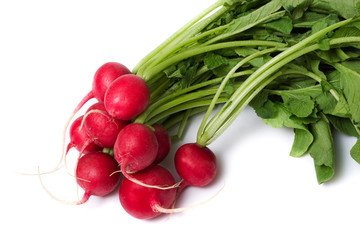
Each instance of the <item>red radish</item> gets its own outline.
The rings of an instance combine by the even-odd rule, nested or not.
[[[141,170],[147,167],[153,163],[156,157],[158,150],[159,146],[154,133],[147,125],[136,123],[131,123],[123,128],[119,133],[117,137],[116,141],[114,145],[114,154],[115,158],[121,166],[122,171],[125,175],[127,172],[136,172]]]
[[[94,97],[100,101],[104,101],[104,96],[106,91],[108,87],[114,80],[123,75],[131,73],[131,71],[123,65],[119,63],[115,62],[109,62],[102,65],[95,73],[92,86],[92,90],[84,96],[84,97],[78,104],[73,111],[66,123],[63,130],[61,158],[57,166],[52,170],[46,173],[51,173],[59,168],[64,158],[64,152],[66,137],[66,133],[67,129],[70,124],[72,119],[76,114],[83,106],[87,102]]]
[[[127,213],[136,218],[141,219],[148,219],[153,218],[161,214],[161,209],[168,209],[174,201],[176,196],[176,190],[175,188],[163,190],[145,187],[138,184],[125,178],[120,183],[119,196],[121,204]],[[150,185],[169,186],[173,185],[175,182],[174,178],[168,170],[158,165],[154,164],[141,171],[134,173],[133,177],[139,181]]]
[[[102,102],[98,102],[89,107],[86,114],[84,116],[84,126],[87,132],[97,145],[106,148],[112,148],[116,140],[118,134],[122,128],[129,123],[127,121],[119,120],[112,117],[108,114]]]
[[[85,128],[80,128],[82,122],[83,116],[80,116],[73,122],[70,128],[70,142],[67,147],[66,154],[71,148],[75,147],[79,152],[83,149],[83,153],[86,154],[86,153],[100,151],[102,148],[94,143],[93,139],[90,138]]]
[[[121,64],[116,62],[110,62],[103,64],[96,72],[93,81],[92,87],[92,91],[94,96],[98,101],[103,102],[105,94],[110,84],[119,77],[126,74],[130,74],[131,72],[128,68]]]
[[[150,99],[150,92],[149,88],[144,80],[137,76],[133,74],[127,74],[118,78],[113,82],[111,83],[106,92],[104,100],[105,107],[109,114],[114,117],[118,119],[126,120],[130,120],[134,118],[145,110],[149,103]]]
[[[171,138],[167,130],[160,125],[158,124],[156,124],[152,126],[155,130],[154,133],[156,137],[159,147],[157,155],[155,160],[154,163],[158,164],[164,160],[170,151],[171,143]]]
[[[74,115],[81,109],[83,105],[91,99],[95,97],[98,101],[103,102],[106,91],[110,84],[119,77],[123,75],[131,73],[131,72],[128,68],[121,64],[116,62],[109,62],[102,65],[96,72],[94,76],[92,85],[92,89],[78,104],[74,110],[71,116],[70,121]]]
[[[179,175],[183,180],[183,187],[188,185],[193,186],[197,186],[201,187],[206,185],[210,183],[215,177],[217,170],[216,156],[209,148],[201,146],[196,143],[189,143],[183,145],[176,151],[175,156],[175,168]]]
[[[100,196],[104,196],[110,193],[119,185],[121,174],[113,174],[114,172],[119,171],[119,167],[117,163],[114,158],[109,155],[105,153],[99,152],[84,154],[78,161],[76,169],[76,173],[77,181],[78,185],[85,190],[83,197],[77,204],[81,204],[87,201],[91,195]]]

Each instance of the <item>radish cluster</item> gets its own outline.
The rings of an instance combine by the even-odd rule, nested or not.
[[[176,199],[186,186],[204,186],[208,184],[214,179],[217,168],[215,155],[207,148],[194,143],[182,145],[176,153],[174,163],[181,180],[176,182],[172,172],[160,165],[170,152],[171,146],[171,138],[167,130],[160,124],[148,125],[144,123],[135,122],[135,118],[145,111],[149,105],[151,93],[147,83],[138,76],[133,74],[122,64],[111,62],[103,65],[96,72],[93,82],[93,89],[78,105],[75,112],[79,111],[87,101],[94,97],[98,100],[88,108],[85,113],[72,122],[69,133],[70,141],[66,150],[66,155],[72,147],[79,151],[75,173],[77,183],[84,191],[83,198],[75,204],[84,204],[91,195],[100,196],[105,196],[118,188],[120,202],[126,212],[136,218],[143,219],[154,218],[162,213],[171,212]]]

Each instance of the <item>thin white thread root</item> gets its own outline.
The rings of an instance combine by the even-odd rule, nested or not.
[[[52,194],[46,187],[43,182],[41,176],[40,172],[40,168],[38,165],[38,176],[40,183],[42,187],[51,198],[61,203],[65,204],[74,205],[78,205],[84,203],[80,201],[69,201],[60,199]]]
[[[79,127],[79,131],[81,130],[84,124],[84,122],[88,115],[94,113],[98,113],[102,114],[107,117],[109,117],[106,113],[102,111],[97,109],[95,109],[88,111],[83,117],[81,123]]]
[[[172,189],[180,187],[179,186],[183,181],[184,180],[178,181],[180,182],[174,184],[170,186],[166,186],[152,185],[147,184],[140,181],[133,177],[127,172],[125,170],[122,164],[121,169],[121,170],[124,176],[129,180],[137,184],[145,187],[158,189],[163,190],[167,190]]]
[[[152,207],[154,211],[164,213],[170,214],[175,213],[181,212],[195,208],[203,205],[209,202],[215,198],[224,188],[225,186],[225,182],[224,185],[212,196],[208,199],[197,204],[185,207],[175,208],[168,209],[161,206],[157,204],[156,204]]]
[[[120,170],[119,170],[112,172],[109,176],[109,177],[113,176],[113,175],[118,173],[122,173],[122,171]]]

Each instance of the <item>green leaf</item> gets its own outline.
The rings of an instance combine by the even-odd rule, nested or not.
[[[297,128],[295,130],[294,128],[295,136],[292,148],[290,154],[290,156],[295,157],[300,157],[304,155],[307,151],[314,138],[313,137],[307,128],[306,130]]]
[[[334,174],[335,162],[333,141],[329,122],[323,115],[319,121],[310,125],[310,130],[314,137],[314,140],[309,149],[309,153],[314,160],[315,169],[318,183],[320,184],[331,179]]]
[[[271,118],[263,119],[265,123],[275,128],[286,127],[295,129],[295,136],[293,145],[291,150],[290,155],[294,157],[299,157],[306,153],[309,147],[313,141],[313,137],[311,132],[310,132],[305,124],[303,124],[301,120],[297,118],[291,118],[292,114],[279,102],[274,102],[271,106],[275,112]]]
[[[255,109],[262,107],[268,100],[268,92],[265,90],[260,91],[254,98],[253,98],[249,104],[249,105]]]
[[[241,59],[237,58],[231,58],[230,60],[229,58],[227,64],[222,65],[216,68],[212,69],[212,71],[216,76],[221,77],[226,76],[229,71],[237,64],[238,64]]]
[[[326,38],[324,40],[323,38],[320,42],[319,40],[319,49],[323,51],[330,50],[330,39]]]
[[[346,67],[360,74],[360,61],[358,60],[353,60],[355,61],[350,61],[342,62],[341,64]]]
[[[273,118],[276,113],[276,109],[273,102],[271,101],[267,101],[259,107],[254,108],[256,113],[257,115],[263,119],[269,119]],[[259,102],[256,103],[259,104]],[[257,101],[259,101],[258,99]],[[252,106],[254,107],[254,105]]]
[[[277,31],[286,34],[290,34],[293,28],[292,20],[290,17],[286,16],[283,17],[279,19],[265,24],[265,28],[271,29],[275,31]]]
[[[294,27],[301,28],[312,28],[312,27],[315,23],[321,19],[327,17],[327,14],[323,14],[310,11],[306,11],[302,17],[293,21]]]
[[[306,95],[290,93],[286,91],[284,91],[281,95],[282,98],[287,109],[293,114],[298,117],[306,117],[310,115],[313,111],[315,104],[311,97]]]
[[[313,34],[320,31],[328,26],[328,24],[325,20],[325,19],[326,18],[322,19],[314,23],[312,27],[312,34]]]
[[[327,117],[331,124],[340,132],[351,136],[358,137],[359,137],[359,135],[354,126],[349,118],[343,118],[330,115],[327,116]]]
[[[350,153],[353,159],[357,161],[360,165],[360,139],[359,137],[356,143],[352,148],[350,151]]]
[[[256,25],[262,23],[267,20],[271,19],[271,14],[277,12],[281,7],[280,0],[272,0],[263,6],[258,8],[255,10],[245,15],[233,20],[229,25],[227,29],[220,35],[219,36],[212,39],[211,42],[215,42],[229,37],[240,33],[255,26]],[[279,12],[276,16],[277,17],[282,17],[284,13]]]
[[[320,11],[331,13],[336,13],[347,19],[359,16],[360,12],[359,8],[360,4],[360,0],[314,0],[312,4],[311,3],[311,8]]]
[[[321,62],[319,58],[317,58],[311,54],[307,54],[305,57],[309,68],[313,72],[319,77],[323,80],[326,80],[327,78],[325,74],[320,69],[320,64]],[[321,83],[325,82],[326,81],[321,81]]]
[[[349,113],[351,114],[353,121],[357,122],[358,124],[360,121],[360,74],[357,72],[347,67],[346,67],[342,64],[334,64],[334,66],[340,73],[341,89],[342,87],[343,92],[349,107]]]
[[[311,4],[312,0],[281,0],[281,2],[285,10],[286,10],[290,13],[291,13],[294,19],[297,19],[303,16],[304,13],[307,9],[310,4]]]
[[[238,56],[242,57],[246,57],[255,53],[259,51],[253,48],[247,47],[239,47],[241,48],[236,48],[235,51]]]
[[[204,59],[204,63],[208,69],[212,70],[216,68],[226,64],[228,63],[228,59],[217,54],[211,52],[211,53],[206,54],[205,58]]]
[[[343,95],[340,95],[340,97],[331,113],[333,115],[341,117],[351,117],[350,113],[350,109],[349,105]]]
[[[321,111],[327,114],[334,114],[334,110],[338,102],[337,101],[330,92],[327,91],[317,97],[315,100],[317,104],[319,109],[321,109]]]
[[[345,26],[338,29],[334,32],[333,38],[338,38],[349,37],[360,36],[360,29],[356,27],[352,26]]]

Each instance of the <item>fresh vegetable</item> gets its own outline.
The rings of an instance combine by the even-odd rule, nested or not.
[[[75,148],[80,152],[81,151],[85,154],[90,152],[94,152],[99,151],[103,148],[95,144],[94,140],[90,138],[85,128],[80,128],[83,119],[83,115],[74,120],[71,126],[70,127],[69,133],[70,137],[70,142],[67,147],[66,154],[69,150],[74,147]]]
[[[95,73],[92,84],[92,90],[84,96],[82,100],[78,104],[72,112],[64,127],[63,133],[63,137],[62,141],[63,143],[62,150],[62,154],[59,162],[56,167],[52,170],[45,173],[50,173],[56,171],[60,166],[63,161],[64,157],[64,153],[66,138],[66,133],[69,126],[73,118],[81,109],[87,102],[95,97],[98,101],[103,102],[105,93],[108,87],[112,81],[121,76],[125,74],[129,74],[130,70],[125,66],[119,63],[115,62],[108,62],[99,67]]]
[[[119,167],[115,159],[107,154],[100,152],[95,152],[83,155],[79,160],[77,164],[76,171],[76,177],[78,185],[85,190],[84,194],[82,198],[77,204],[83,204],[88,200],[91,195],[100,196],[104,196],[110,193],[119,185],[121,174],[112,174],[118,171]]]
[[[87,102],[92,98],[96,98],[99,102],[103,102],[106,91],[108,87],[114,80],[123,75],[131,73],[131,72],[127,67],[122,64],[115,62],[108,62],[99,67],[95,73],[92,84],[92,89],[78,104],[74,110],[71,116],[70,120],[83,106]]]
[[[216,155],[207,147],[203,147],[195,143],[189,143],[183,145],[176,151],[174,159],[175,159],[175,167],[177,172],[183,180],[183,187],[188,185],[193,186],[202,187],[207,185],[212,182],[216,175],[217,169]]]
[[[308,0],[219,0],[192,20],[141,60],[131,73],[120,76],[102,89],[106,92],[103,101],[84,115],[84,125],[91,139],[104,148],[103,152],[113,154],[125,177],[121,184],[119,193],[121,204],[130,215],[142,219],[152,218],[160,214],[174,212],[169,209],[182,189],[187,185],[204,187],[214,180],[217,170],[217,158],[209,147],[234,121],[245,107],[251,106],[263,121],[275,128],[286,127],[294,129],[294,140],[290,155],[296,158],[308,154],[313,158],[318,184],[331,180],[335,171],[335,155],[332,135],[334,129],[360,139],[360,1]],[[180,140],[190,117],[201,112],[205,113],[196,136],[196,142],[182,145],[176,152],[174,162],[176,170],[182,180],[178,184],[166,169],[158,165],[168,154],[172,140]],[[351,150],[350,155],[360,164],[360,144],[358,140]],[[168,130],[177,126],[177,133],[170,138]],[[102,134],[110,133],[109,141],[102,142]],[[125,120],[132,123],[125,126],[115,121]],[[92,134],[91,128],[95,129],[96,134]]]
[[[207,146],[218,138],[231,124],[246,106],[251,105],[264,122],[274,127],[288,127],[294,129],[295,136],[290,155],[296,157],[309,153],[314,159],[316,175],[319,183],[329,181],[334,174],[335,166],[334,150],[331,129],[334,128],[358,138],[360,133],[360,119],[359,104],[360,100],[359,57],[360,30],[359,25],[359,1],[311,0],[270,1],[256,0],[251,1],[231,0],[216,3],[182,28],[147,56],[135,67],[134,72],[147,81],[151,89],[162,87],[162,94],[157,94],[159,90],[155,91],[154,101],[135,121],[151,124],[161,121],[164,126],[180,122],[179,133],[181,133],[188,117],[204,107],[208,106],[197,135],[197,143],[202,146]],[[358,144],[351,149],[354,160],[358,159]],[[224,105],[214,114],[215,105]]]
[[[127,125],[128,121],[119,120],[114,118],[108,114],[103,103],[102,102],[98,102],[89,107],[85,115],[83,120],[84,124],[83,124],[88,134],[94,141],[98,145],[104,148],[112,148],[116,140],[117,136],[121,129]]]
[[[92,91],[94,96],[99,102],[103,102],[104,100],[105,94],[107,90],[111,83],[117,79],[119,77],[128,74],[132,73],[131,72],[127,67],[120,63],[114,62],[110,62],[103,64],[96,72],[93,80],[92,87]]]
[[[151,127],[153,127],[155,136],[159,146],[157,153],[157,155],[153,163],[155,163],[157,164],[163,161],[169,153],[171,148],[171,138],[167,130],[162,126],[158,124],[155,124]]]
[[[156,137],[154,133],[148,126],[141,124],[136,123],[132,123],[123,128],[119,133],[116,140],[114,147],[114,154],[115,158],[121,166],[121,169],[124,174],[139,171],[147,167],[153,163],[157,155],[159,146]]]
[[[139,77],[135,75],[131,74],[126,74],[116,79],[115,81],[111,83],[106,92],[104,100],[105,107],[108,113],[115,118],[122,120],[130,120],[132,119],[144,111],[148,105],[150,100],[150,91],[146,83]]]
[[[161,208],[169,209],[176,197],[176,189],[174,188],[163,190],[142,186],[134,182],[124,178],[120,184],[119,195],[120,202],[125,211],[135,218],[144,219],[148,219],[153,218],[161,214]],[[175,184],[174,178],[168,170],[158,165],[152,165],[147,168],[133,174],[133,177],[139,181],[149,185],[168,186]]]

